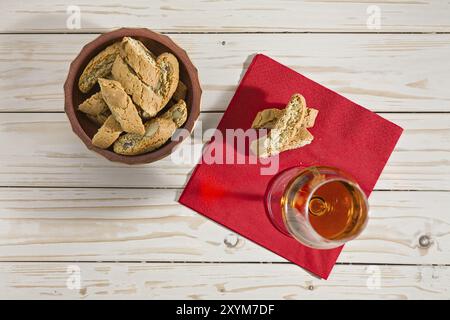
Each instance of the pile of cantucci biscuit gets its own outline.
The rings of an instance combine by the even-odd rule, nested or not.
[[[121,41],[112,44],[95,56],[88,64],[81,75],[78,84],[80,91],[84,93],[90,92],[98,82],[101,91],[95,93],[79,105],[78,109],[86,114],[88,118],[99,126],[98,131],[92,139],[92,144],[104,150],[113,146],[113,152],[124,155],[137,155],[153,151],[166,143],[180,126],[185,123],[187,116],[187,108],[185,100],[187,90],[186,85],[179,81],[179,64],[177,59],[172,53],[163,53],[156,58],[141,41],[125,36]],[[167,111],[159,112],[167,106]]]
[[[314,138],[308,129],[314,126],[319,110],[307,106],[305,98],[300,93],[295,93],[290,99],[287,105],[284,109],[270,108],[258,112],[252,124],[252,128],[257,129],[271,129],[267,135],[252,142],[250,147],[253,153],[258,156],[264,158],[276,155],[282,152],[294,149],[300,148],[311,143]]]

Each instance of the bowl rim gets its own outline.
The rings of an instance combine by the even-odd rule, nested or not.
[[[195,123],[199,116],[202,91],[199,80],[198,71],[191,61],[186,51],[180,47],[171,39],[167,36],[153,31],[146,28],[121,28],[100,35],[82,47],[79,53],[74,60],[70,63],[69,70],[64,86],[64,109],[72,128],[72,131],[81,139],[88,149],[101,155],[111,161],[129,164],[140,164],[151,163],[166,157],[174,151],[177,145],[181,143],[187,136],[180,137],[180,139],[171,141],[162,147],[150,152],[144,154],[132,156],[121,155],[107,149],[102,149],[93,145],[91,139],[85,132],[77,118],[77,110],[73,103],[74,92],[78,86],[77,74],[85,58],[100,47],[106,46],[116,39],[122,38],[126,36],[146,38],[159,43],[168,48],[177,58],[182,63],[191,82],[192,92],[192,104],[189,110],[188,116],[183,128],[192,133]]]

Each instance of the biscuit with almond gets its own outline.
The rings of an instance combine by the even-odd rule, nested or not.
[[[112,74],[115,80],[121,83],[127,94],[131,95],[133,102],[141,108],[152,117],[156,115],[162,108],[162,98],[153,91],[151,87],[142,82],[136,74],[126,62],[119,56],[117,56],[112,67]]]
[[[141,81],[142,81],[147,85],[153,88],[158,82],[160,72],[156,62],[155,56],[149,51],[141,41],[128,37],[124,37],[121,43],[120,48],[120,55],[123,60],[132,68]]]
[[[87,114],[86,115],[91,122],[92,122],[98,125],[98,126],[102,126],[111,114],[110,110],[108,108],[108,110],[95,116]]]
[[[96,116],[108,110],[109,110],[107,105],[103,99],[101,92],[97,92],[88,98],[79,105],[78,109],[83,112],[90,115],[95,116]]]
[[[106,149],[110,147],[119,137],[122,132],[123,132],[121,126],[115,119],[112,115],[110,115],[94,136],[92,140],[93,145],[98,147],[102,149]]]
[[[119,42],[116,42],[106,48],[96,55],[88,64],[85,68],[79,79],[78,86],[81,92],[86,93],[90,91],[96,84],[98,79],[106,77],[111,71],[112,66],[115,59],[119,52],[120,44]]]
[[[267,109],[258,113],[253,123],[254,127],[270,127],[271,129],[267,136],[253,141],[251,145],[251,150],[260,157],[267,157],[275,155],[281,152],[301,147],[312,142],[313,138],[311,134],[306,128],[314,124],[318,111],[314,109],[307,109],[304,97],[299,94],[294,94],[291,98],[285,109],[278,111],[271,109]]]
[[[176,126],[172,120],[164,118],[154,118],[145,123],[145,133],[143,136],[131,133],[126,134],[120,137],[114,144],[114,152],[124,155],[138,155],[152,151],[160,147],[168,141],[175,132]]]
[[[166,111],[162,116],[154,118],[145,123],[146,132],[144,136],[140,136],[132,133],[126,134],[120,137],[114,144],[114,152],[124,155],[137,155],[152,151],[164,145],[172,136],[177,128],[181,127],[185,122],[187,118],[187,110],[186,103],[182,100],[181,100]]]
[[[157,60],[157,64],[160,70],[160,76],[158,84],[155,91],[157,95],[161,97],[162,100],[160,110],[169,102],[178,86],[179,80],[179,64],[177,58],[172,54],[167,52],[158,56]]]
[[[122,86],[118,81],[103,79],[99,79],[98,81],[100,85],[102,97],[108,106],[113,116],[120,124],[123,130],[124,131],[142,135],[145,133],[145,129],[136,107],[131,99],[127,94]]]

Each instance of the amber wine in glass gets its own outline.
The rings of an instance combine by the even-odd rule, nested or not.
[[[275,226],[285,234],[293,237],[305,245],[319,249],[329,249],[338,247],[359,235],[366,225],[368,218],[368,204],[366,196],[354,179],[349,175],[336,168],[321,166],[302,168],[296,167],[283,171],[273,178],[267,189],[265,203],[267,213]]]

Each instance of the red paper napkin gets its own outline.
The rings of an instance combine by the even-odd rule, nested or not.
[[[249,129],[258,111],[267,108],[284,108],[293,93],[301,93],[305,98],[308,106],[319,110],[315,125],[310,131],[315,138],[311,144],[301,148],[281,153],[279,159],[279,171],[295,166],[327,165],[339,168],[353,175],[368,197],[402,132],[402,128],[313,81],[267,57],[260,54],[255,56],[217,128],[225,134],[225,129]],[[263,200],[266,187],[273,175],[261,175],[260,168],[268,166],[261,164],[198,164],[179,199],[180,203],[190,208],[319,276],[326,279],[335,263],[342,248],[327,250],[316,250],[304,246],[292,238],[281,233],[274,227],[265,212]],[[211,148],[217,141],[213,141],[206,148]]]

